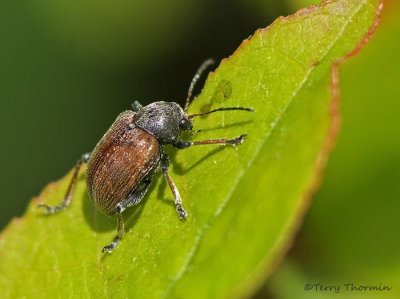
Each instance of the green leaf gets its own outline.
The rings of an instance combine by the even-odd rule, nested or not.
[[[67,187],[70,175],[46,188],[40,196],[31,203],[23,218],[14,220],[0,236],[0,287],[3,297],[59,297],[202,298],[245,296],[263,281],[286,251],[308,205],[311,193],[316,186],[335,132],[337,116],[331,109],[333,103],[329,87],[332,63],[356,47],[374,21],[379,1],[342,1],[325,2],[318,6],[311,7],[286,18],[280,18],[268,28],[256,31],[252,38],[246,40],[230,58],[222,62],[214,74],[210,75],[202,92],[190,108],[191,113],[221,106],[243,106],[255,108],[255,113],[227,112],[196,119],[194,125],[203,131],[192,139],[196,140],[221,137],[234,137],[244,133],[248,134],[247,140],[238,147],[200,146],[177,152],[168,148],[173,163],[172,176],[181,193],[189,218],[184,222],[180,222],[172,204],[172,195],[160,174],[140,206],[128,210],[125,214],[127,233],[119,247],[110,256],[99,253],[102,246],[110,242],[115,233],[115,220],[102,215],[94,209],[87,194],[83,174],[79,180],[72,205],[69,210],[57,215],[43,216],[36,206],[39,202],[55,204],[61,199]]]
[[[396,1],[386,3],[381,23],[371,42],[359,56],[341,68],[341,83],[343,122],[340,138],[327,169],[326,178],[307,217],[304,225],[291,254],[267,284],[268,291],[278,298],[356,298],[357,296],[371,298],[400,298],[399,278],[400,274],[400,240],[398,232],[400,225],[400,183],[400,129],[399,122],[400,106],[399,97],[400,68],[397,62],[400,49],[400,3]],[[342,288],[339,293],[314,291],[304,292],[305,283],[331,285],[338,285]],[[390,286],[390,291],[351,291],[351,287],[347,290],[345,284],[352,283],[356,286]]]

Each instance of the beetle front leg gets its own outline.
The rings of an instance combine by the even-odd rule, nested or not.
[[[45,209],[47,214],[53,214],[61,211],[67,208],[70,204],[72,200],[72,195],[77,179],[80,169],[83,164],[88,162],[91,153],[87,153],[82,155],[82,156],[78,161],[75,167],[74,172],[63,200],[59,205],[53,206],[49,206],[45,204],[39,204],[38,206],[39,208],[43,208]]]
[[[182,220],[186,219],[188,214],[187,213],[182,206],[182,199],[178,190],[168,173],[169,164],[170,162],[168,156],[164,153],[161,159],[161,165],[162,171],[173,194],[175,199],[175,202],[176,210],[181,220]]]
[[[122,214],[118,213],[116,214],[117,218],[117,236],[115,236],[111,244],[105,246],[102,248],[102,252],[104,252],[106,251],[110,253],[115,249],[120,242],[124,235],[125,234],[124,223],[123,219]]]
[[[244,134],[243,134],[233,139],[220,138],[222,139],[214,139],[198,141],[191,142],[189,141],[184,141],[180,140],[172,145],[178,149],[183,149],[196,145],[205,145],[216,144],[225,145],[227,144],[235,146],[242,143],[246,137],[248,135]]]

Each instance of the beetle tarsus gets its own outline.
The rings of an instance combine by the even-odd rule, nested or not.
[[[117,234],[114,238],[112,242],[108,245],[104,246],[102,249],[102,253],[106,252],[110,253],[117,247],[125,233],[124,224],[123,218],[121,214],[117,214],[117,230],[118,230]]]
[[[231,145],[235,146],[239,144],[243,143],[243,142],[247,136],[247,134],[243,134],[238,137],[233,139],[231,139],[226,141],[227,144],[231,144]]]
[[[108,245],[104,246],[101,251],[103,253],[105,252],[112,253],[115,248],[117,247],[121,240],[120,237],[116,236],[112,242]]]
[[[182,206],[181,204],[177,204],[176,206],[176,210],[178,214],[180,219],[183,220],[185,220],[187,218],[188,214]]]
[[[66,209],[66,207],[65,205],[49,206],[45,204],[40,204],[39,203],[38,208],[41,208],[45,209],[47,215],[48,214],[54,214],[59,212],[65,209]]]

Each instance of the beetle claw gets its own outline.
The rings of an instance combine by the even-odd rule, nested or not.
[[[104,246],[101,251],[103,253],[107,251],[108,253],[112,253],[115,248],[116,248],[120,241],[121,240],[119,236],[115,237],[113,241],[108,245]]]
[[[181,220],[185,220],[187,218],[188,214],[184,209],[182,206],[182,204],[181,206],[180,204],[176,206],[176,210],[178,213],[179,217]]]
[[[115,246],[111,246],[113,245],[111,244],[104,246],[101,251],[103,253],[107,251],[108,253],[112,253],[113,249],[114,251]]]
[[[44,208],[46,212],[44,213],[49,214],[54,214],[59,212],[65,209],[66,207],[63,205],[53,206],[49,206],[45,204],[40,204],[39,203],[38,208]]]
[[[243,134],[238,137],[230,140],[227,140],[227,142],[225,142],[234,146],[238,145],[239,144],[243,143],[243,142],[247,136],[247,134]]]

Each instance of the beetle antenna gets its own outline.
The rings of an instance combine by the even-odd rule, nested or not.
[[[235,110],[239,110],[251,112],[254,112],[254,109],[250,108],[242,107],[224,107],[220,108],[208,111],[203,113],[191,114],[187,117],[190,119],[194,118],[195,117],[209,114],[220,111]]]
[[[187,110],[192,99],[192,95],[195,85],[200,78],[201,76],[207,68],[211,65],[215,63],[213,59],[206,59],[208,60],[204,61],[197,71],[190,84],[184,108],[184,112],[185,111]]]

